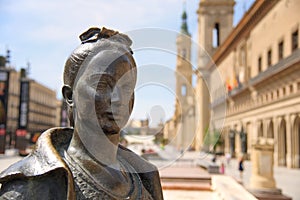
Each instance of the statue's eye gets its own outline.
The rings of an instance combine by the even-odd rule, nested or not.
[[[95,89],[98,87],[99,81],[99,77],[89,77],[86,81],[87,85]]]
[[[124,84],[122,88],[123,90],[127,92],[131,92],[133,89],[132,85],[130,84]]]
[[[87,78],[87,84],[94,89],[98,91],[100,90],[102,93],[105,90],[112,90],[112,89],[114,85],[114,81],[110,75],[104,74],[95,74]]]
[[[97,84],[97,89],[104,89],[108,87],[109,85],[104,81],[99,81]]]

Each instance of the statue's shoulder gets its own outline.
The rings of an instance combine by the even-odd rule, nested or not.
[[[70,141],[73,131],[73,129],[65,128],[53,128],[44,132],[37,141],[35,148],[28,156],[12,165],[0,174],[0,183],[2,184],[0,192],[0,199],[49,199],[49,197],[56,199],[66,199],[68,190],[67,182],[68,176],[68,170],[65,163],[60,156],[59,152],[67,146]]]
[[[119,145],[119,155],[121,155],[123,159],[127,159],[126,160],[134,169],[139,175],[140,178],[144,186],[154,199],[158,200],[162,200],[163,198],[162,190],[160,180],[159,173],[157,167],[148,161],[136,154],[132,151],[121,145]]]
[[[2,183],[0,191],[0,199],[18,199],[22,200],[33,199],[56,199],[60,200],[67,199],[68,189],[65,173],[62,169],[57,169],[41,176],[31,177],[26,177],[22,176],[22,177],[11,176],[8,181]]]
[[[149,172],[158,171],[156,166],[151,163],[135,153],[127,148],[121,145],[119,145],[119,154],[139,173],[142,172]]]
[[[44,132],[39,138],[33,151],[27,156],[21,160],[15,163],[2,172],[0,174],[0,183],[6,182],[15,179],[30,177],[34,177],[42,175],[59,168],[67,168],[59,153],[62,149],[66,148],[69,143],[73,133],[73,129],[69,128],[53,128]]]

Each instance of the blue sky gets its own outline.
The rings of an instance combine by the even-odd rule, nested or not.
[[[164,29],[174,33],[169,39],[171,43],[175,44],[176,32],[180,30],[181,20],[181,16],[183,9],[183,0],[133,0],[129,1],[119,0],[112,0],[108,1],[98,0],[53,0],[49,1],[45,0],[0,0],[0,54],[4,55],[8,47],[11,51],[11,65],[18,70],[22,67],[26,67],[27,62],[31,62],[31,68],[29,76],[39,82],[57,91],[58,97],[61,97],[60,92],[62,85],[62,70],[66,59],[70,54],[74,48],[80,44],[78,37],[82,32],[92,26],[102,27],[103,26],[119,30],[124,33],[149,27]],[[133,114],[133,118],[145,118],[150,111],[155,105],[160,105],[163,111],[164,118],[169,118],[173,113],[175,100],[172,91],[167,91],[157,85],[149,85],[140,88],[136,93],[136,108]],[[170,73],[175,67],[176,56],[168,54],[159,54],[155,51],[135,52],[135,57],[138,65],[146,66],[152,63],[159,64],[170,68]],[[188,26],[194,41],[197,41],[197,16],[196,12],[199,4],[199,0],[186,0],[186,8],[188,16]],[[237,0],[235,8],[234,25],[239,21],[245,10],[249,8],[254,0]],[[158,75],[149,73],[143,76],[156,76]],[[161,72],[161,76],[166,80],[166,75]],[[170,80],[175,81],[170,74]]]

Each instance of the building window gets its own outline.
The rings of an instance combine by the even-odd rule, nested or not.
[[[186,59],[186,49],[182,49],[181,54],[182,58]]]
[[[282,40],[278,45],[278,60],[281,60],[283,57],[284,46],[284,42]]]
[[[246,75],[248,81],[251,77],[251,67],[248,66],[247,69],[247,74]]]
[[[212,44],[214,48],[218,47],[220,44],[220,32],[219,23],[215,23],[214,28],[212,33],[213,35],[213,42]]]
[[[269,68],[272,64],[272,50],[270,49],[267,53],[267,64]]]
[[[258,60],[258,73],[262,72],[262,57],[259,57]]]
[[[272,91],[270,94],[270,100],[273,100],[274,96]]]
[[[246,47],[244,46],[240,49],[240,53],[239,62],[240,66],[246,66]]]
[[[292,51],[295,51],[298,47],[298,30],[296,30],[296,31],[292,33]]]
[[[181,90],[181,94],[182,96],[186,96],[186,92],[187,88],[186,90],[186,85],[182,85]]]
[[[293,86],[292,83],[289,87],[290,93],[293,93]]]

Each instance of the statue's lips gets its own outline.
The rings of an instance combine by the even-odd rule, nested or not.
[[[123,116],[117,113],[107,112],[106,111],[106,115],[108,119],[113,120],[119,120],[117,121],[122,120],[122,118],[125,118]]]

